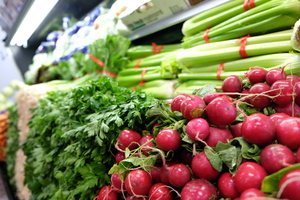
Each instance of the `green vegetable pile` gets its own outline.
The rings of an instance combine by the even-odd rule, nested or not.
[[[31,199],[53,199],[57,200],[61,199],[66,200],[76,199],[84,200],[93,198],[101,186],[105,185],[109,180],[108,170],[115,163],[113,146],[120,131],[126,128],[133,128],[136,130],[142,130],[148,119],[145,119],[145,113],[157,100],[141,92],[133,92],[125,88],[120,87],[105,76],[96,81],[90,81],[86,85],[67,91],[57,91],[49,92],[47,97],[40,100],[40,105],[32,110],[33,117],[29,123],[30,131],[22,147],[27,158],[25,169],[25,183],[32,192]]]

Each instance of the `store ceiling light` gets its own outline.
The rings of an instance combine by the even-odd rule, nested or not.
[[[25,16],[17,30],[10,43],[10,45],[15,45],[27,47],[27,42],[30,37],[46,17],[57,3],[60,0],[46,0],[48,1],[42,0],[34,0],[33,4],[32,5]]]

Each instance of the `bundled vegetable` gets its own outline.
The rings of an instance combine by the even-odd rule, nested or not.
[[[133,60],[143,58],[150,56],[154,54],[164,53],[172,51],[175,51],[181,48],[181,44],[171,44],[157,45],[156,43],[152,43],[152,45],[142,45],[134,46],[128,49],[127,53],[127,57],[131,60]]]
[[[82,77],[87,74],[97,72],[104,76],[108,76],[112,78],[116,77],[118,72],[123,69],[126,65],[128,61],[126,54],[129,47],[131,43],[128,39],[119,35],[109,35],[103,39],[98,39],[89,45],[87,53],[76,52],[70,56],[66,59],[58,63],[54,63],[48,66],[43,66],[39,69],[38,74],[36,78],[35,83],[39,83],[46,82],[53,80],[71,80]]]
[[[66,91],[61,90],[49,92],[45,98],[40,99],[38,106],[32,110],[33,117],[30,119],[29,126],[30,129],[24,142],[22,148],[26,156],[25,175],[25,183],[31,191],[30,199],[48,199],[50,198],[58,200],[71,199],[92,199],[95,195],[98,189],[109,182],[108,170],[113,165],[115,152],[113,146],[119,131],[125,128],[136,128],[140,130],[144,128],[144,124],[149,120],[145,118],[145,113],[157,100],[137,91],[133,92],[125,88],[121,88],[114,82],[107,77],[103,77],[98,80],[91,81],[87,81],[79,87]]]
[[[208,44],[199,45],[195,47],[187,49],[181,50],[177,55],[177,61],[181,64],[187,67],[196,66],[200,66],[209,63],[218,63],[225,62],[242,58],[252,57],[262,55],[277,53],[282,53],[292,51],[293,49],[290,41],[292,36],[292,30],[288,30],[286,31],[263,35],[251,37],[247,36],[239,39],[225,41]]]
[[[235,16],[247,11],[264,3],[269,2],[269,0],[259,0],[253,1],[250,5],[250,1],[238,0],[234,0],[223,4],[198,14],[184,22],[182,28],[182,33],[187,37],[197,34],[206,30]]]
[[[165,198],[169,200],[182,199],[186,200],[190,199],[201,200],[233,199],[237,198],[244,199],[251,197],[257,199],[261,197],[265,199],[285,199],[297,200],[300,195],[298,188],[300,184],[300,121],[299,96],[300,76],[288,75],[281,69],[274,69],[266,70],[256,67],[243,72],[246,75],[242,78],[233,75],[226,78],[221,84],[221,88],[217,89],[209,85],[195,90],[193,94],[181,93],[169,102],[158,102],[148,111],[146,116],[153,119],[144,131],[128,128],[121,130],[115,142],[116,154],[114,166],[110,170],[110,183],[100,188],[94,199],[104,199],[108,196],[112,199],[134,199],[138,198],[152,200],[160,198]]]
[[[189,37],[185,37],[182,44],[183,48],[189,48],[201,44],[220,41],[237,38],[250,34],[251,35],[255,35],[268,33],[276,31],[290,29],[300,17],[300,11],[299,13],[300,3],[298,0],[272,0],[260,5],[240,14],[235,15],[235,16],[220,23],[208,29],[193,36]],[[213,8],[211,11],[213,14]]]

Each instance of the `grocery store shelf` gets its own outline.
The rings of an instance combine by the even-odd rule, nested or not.
[[[137,30],[132,32],[132,34],[127,37],[131,40],[136,40],[154,33],[181,23],[193,16],[204,11],[225,3],[230,1],[232,0],[207,0],[193,6],[190,8],[177,13],[176,14],[160,20],[152,24],[150,24]]]

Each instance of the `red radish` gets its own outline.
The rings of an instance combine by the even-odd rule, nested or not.
[[[275,127],[283,120],[290,117],[290,116],[284,113],[276,113],[272,114],[269,116],[272,122],[274,123]]]
[[[166,128],[162,130],[161,130],[156,137],[156,141],[157,145],[161,150],[166,151],[174,151],[178,149],[180,147],[181,143],[181,139],[180,134],[175,130],[170,128]]]
[[[287,80],[280,80],[275,82],[274,82],[271,87],[271,90],[270,95],[273,96],[273,102],[274,102],[279,105],[286,105],[292,102],[295,97],[294,90],[294,86]]]
[[[223,93],[218,93],[214,92],[216,93],[212,93],[206,94],[203,98],[203,99],[206,105],[210,103],[211,101],[217,97],[222,96],[225,94]]]
[[[292,102],[293,103],[286,104],[288,105],[281,106],[274,104],[273,103],[272,107],[277,113],[284,113],[290,116],[297,117],[299,117],[300,115],[300,106],[299,106],[296,104]]]
[[[199,141],[203,140],[208,136],[209,132],[209,125],[207,121],[205,119],[201,118],[196,118],[189,121],[186,126],[186,132],[189,137],[192,141]]]
[[[125,188],[124,185],[124,181],[121,180],[119,174],[115,173],[114,172],[111,176],[111,185],[114,191],[119,192],[117,193],[121,193],[124,192]]]
[[[116,163],[118,164],[123,160],[125,159],[125,153],[123,152],[119,152],[121,151],[117,152],[117,154],[115,156]]]
[[[142,147],[143,146],[141,150],[142,151],[144,155],[148,156],[150,151],[153,150],[150,148],[155,146],[153,142],[150,140],[154,140],[154,136],[152,135],[147,135],[143,136],[139,141],[139,143]]]
[[[205,154],[204,150],[203,152],[200,152],[195,155],[192,160],[191,167],[192,171],[197,177],[202,178],[209,180],[213,180],[217,178],[219,176],[220,172],[218,171],[213,167]]]
[[[170,167],[176,164],[179,164],[175,161],[167,161],[160,169],[160,176],[161,182],[165,184],[170,185],[169,177],[169,173]]]
[[[236,172],[233,176],[234,183],[237,190],[241,193],[247,189],[251,188],[255,188],[260,189],[262,184],[263,179],[268,175],[264,168],[260,165],[254,162],[248,161],[246,161],[239,166]]]
[[[230,142],[228,141],[234,138],[233,137],[231,133],[228,129],[224,128],[210,127],[209,129],[209,133],[208,137],[204,140],[208,146],[214,147],[216,146],[218,142],[226,143]]]
[[[190,95],[183,93],[181,94],[180,94],[173,98],[172,102],[171,103],[170,107],[172,111],[172,112],[177,111],[181,112],[180,111],[181,109],[181,105],[184,100],[188,97],[190,96]]]
[[[177,188],[182,188],[185,184],[191,180],[191,177],[192,179],[190,168],[185,165],[181,163],[177,163],[179,164],[172,165],[169,169],[168,178],[171,185]]]
[[[239,193],[236,188],[234,184],[233,178],[231,173],[227,172],[224,173],[219,176],[217,183],[218,187],[221,197],[225,198],[229,198],[231,199],[235,198],[239,196]]]
[[[276,127],[268,116],[261,113],[254,113],[246,118],[241,128],[242,134],[242,136],[247,142],[261,146],[265,146],[272,143],[274,141],[275,137],[275,131]]]
[[[241,93],[242,93],[241,97],[242,97],[244,102],[250,103],[251,97],[249,96],[250,92],[249,93],[250,89],[246,88],[248,89],[243,89]]]
[[[204,179],[194,179],[186,184],[182,189],[180,194],[181,196],[181,200],[218,200],[218,194],[216,188],[208,181]]]
[[[255,83],[249,90],[249,94],[256,94],[258,95],[250,96],[249,97],[250,101],[249,99],[250,104],[252,104],[254,108],[261,109],[267,107],[271,105],[271,98],[265,95],[268,95],[268,91],[270,90],[270,86],[265,83]],[[264,94],[261,94],[262,93]]]
[[[129,129],[125,129],[121,131],[120,134],[117,139],[117,142],[120,149],[125,150],[125,148],[130,148],[128,149],[132,150],[138,147],[138,142],[141,138],[140,134],[137,132]]]
[[[232,135],[234,138],[237,137],[242,137],[241,127],[242,127],[243,122],[239,122],[239,123],[232,125],[230,125],[230,130],[232,134]]]
[[[161,182],[160,176],[161,172],[161,168],[156,165],[154,166],[153,167],[150,171],[149,170],[153,183]]]
[[[141,197],[133,196],[129,196],[125,199],[128,200],[148,200],[148,198],[146,197]]]
[[[200,96],[195,95],[191,95],[188,97],[183,101],[182,102],[180,111],[185,118],[190,120],[196,118],[202,117],[204,115],[204,111],[206,107],[206,105],[204,101]]]
[[[287,75],[286,77],[286,81],[287,80],[291,82],[293,86],[298,82],[300,82],[300,77],[295,75]]]
[[[246,190],[240,195],[239,200],[247,200],[248,198],[253,199],[255,199],[252,197],[266,197],[266,195],[260,190],[256,188],[250,188]]]
[[[294,84],[295,90],[295,103],[298,105],[300,105],[300,82],[298,82]]]
[[[150,188],[148,196],[149,198],[149,200],[173,200],[174,198],[172,194],[172,192],[169,186],[162,183],[156,183]]]
[[[206,108],[206,115],[209,121],[214,124],[220,127],[224,127],[234,122],[236,118],[237,114],[237,112],[235,107],[233,104],[232,100],[228,99],[230,98],[224,95],[216,98],[209,103]]]
[[[300,146],[300,118],[292,117],[285,119],[277,125],[276,130],[276,136],[279,143],[285,145],[293,150],[297,150]]]
[[[118,200],[118,196],[116,192],[113,189],[111,185],[105,185],[107,186],[103,186],[100,190],[97,196],[92,199],[94,200]]]
[[[295,157],[293,151],[287,147],[281,144],[271,144],[265,147],[264,147],[260,155],[260,163],[265,169],[269,174],[275,173],[276,172],[283,168],[295,163]]]
[[[242,79],[239,77],[235,75],[231,75],[227,77],[223,80],[222,85],[222,91],[225,92],[238,92],[238,93],[242,91],[243,86],[242,83]]]
[[[278,68],[274,69],[276,68],[272,69],[271,69],[267,72],[266,76],[266,80],[267,84],[271,86],[275,81],[281,80],[285,80],[287,75],[286,74],[284,71],[284,68],[280,69]]]
[[[299,200],[300,198],[300,189],[299,191],[300,185],[300,169],[295,169],[286,173],[280,178],[279,183],[279,189],[278,196],[281,198],[292,200]]]
[[[147,195],[152,185],[152,181],[151,177],[149,173],[143,170],[139,169],[135,169],[135,170],[130,171],[127,175],[125,179],[125,188],[126,190],[129,194],[134,196],[139,195]]]
[[[300,163],[300,149],[299,147],[296,153],[296,162],[299,163]]]
[[[262,68],[256,67],[255,68],[251,68],[246,72],[244,77],[249,79],[249,81],[253,84],[261,82],[265,82],[266,76],[266,75],[268,72],[268,71]]]

